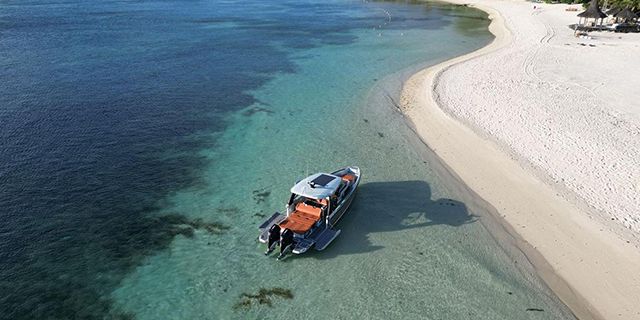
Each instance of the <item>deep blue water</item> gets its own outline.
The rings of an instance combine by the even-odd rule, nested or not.
[[[166,247],[177,234],[188,235],[199,225],[178,212],[162,219],[149,213],[160,211],[163,201],[169,193],[204,183],[198,176],[206,166],[225,166],[203,157],[198,150],[216,148],[216,135],[224,130],[226,116],[257,102],[249,92],[260,87],[277,74],[297,72],[291,57],[297,50],[319,46],[348,44],[356,40],[349,30],[376,28],[386,16],[377,8],[394,4],[382,3],[372,9],[357,1],[295,1],[257,0],[241,1],[16,1],[0,1],[0,221],[0,319],[66,319],[129,318],[133,316],[113,309],[108,293],[147,256]],[[422,5],[395,18],[389,28],[410,29],[414,28],[437,29],[452,22],[446,7]],[[450,13],[460,25],[461,32],[479,16],[464,17],[465,10]]]

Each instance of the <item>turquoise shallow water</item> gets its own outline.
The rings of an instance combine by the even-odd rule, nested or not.
[[[411,131],[394,107],[403,80],[418,69],[481,47],[491,41],[486,15],[474,9],[438,3],[407,1],[170,1],[5,1],[0,4],[0,132],[0,274],[0,319],[267,319],[280,317],[358,319],[571,319],[571,314],[534,274],[525,257],[510,245],[496,242],[488,216]],[[358,165],[365,176],[351,210],[339,225],[343,234],[326,250],[279,261],[263,255],[264,248],[256,241],[257,227],[268,214],[283,209],[291,184],[310,173],[333,170],[346,165]],[[243,294],[258,295],[262,288],[268,294],[249,300]]]
[[[258,102],[228,117],[229,126],[219,138],[216,149],[201,150],[202,155],[221,165],[208,168],[203,173],[206,187],[180,191],[168,197],[164,213],[181,212],[191,217],[217,221],[232,228],[220,235],[197,231],[193,238],[177,237],[168,249],[153,256],[124,279],[112,295],[117,307],[142,319],[175,318],[268,319],[292,316],[302,319],[555,319],[572,317],[567,310],[526,266],[526,259],[499,245],[481,222],[484,214],[470,211],[448,184],[453,182],[430,168],[434,159],[413,135],[393,106],[403,79],[419,67],[470,51],[487,43],[486,19],[470,25],[450,25],[437,30],[368,28],[351,31],[347,35],[355,39],[353,43],[328,45],[297,51],[292,55],[297,70],[293,73],[281,74],[250,93]],[[282,262],[262,255],[264,249],[256,240],[256,226],[273,211],[282,209],[294,182],[309,173],[332,170],[344,165],[358,165],[363,169],[364,179],[352,209],[340,225],[343,234],[326,251],[294,257]],[[246,306],[239,306],[243,293],[258,294],[261,288],[282,288],[291,291],[292,299],[272,295],[264,305],[255,300]],[[406,10],[418,10],[425,7],[402,4],[380,8],[382,24],[388,11],[392,19]],[[472,10],[437,4],[435,10],[480,18],[485,15]],[[526,311],[530,307],[545,311]]]

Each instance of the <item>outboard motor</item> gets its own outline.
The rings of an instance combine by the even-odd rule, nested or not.
[[[294,233],[289,229],[284,229],[281,234],[280,241],[280,253],[278,257],[278,259],[279,259],[283,258],[286,254],[289,249],[289,251],[293,250],[293,246],[295,245],[294,238]]]
[[[280,242],[280,237],[281,229],[279,225],[275,224],[270,227],[268,241],[267,250],[264,255],[267,255],[273,251],[278,243]]]

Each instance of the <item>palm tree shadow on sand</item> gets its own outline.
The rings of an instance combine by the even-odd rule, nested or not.
[[[335,227],[343,231],[328,248],[321,252],[313,251],[306,255],[318,259],[332,258],[341,255],[371,252],[384,248],[384,245],[375,245],[368,239],[371,234],[421,228],[438,225],[445,225],[457,227],[477,221],[476,216],[469,213],[465,204],[456,200],[448,199],[431,200],[431,189],[429,184],[423,181],[399,181],[397,182],[380,182],[366,183],[361,185],[351,207],[344,217]]]

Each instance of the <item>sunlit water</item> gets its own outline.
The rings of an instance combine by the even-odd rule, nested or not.
[[[329,319],[558,319],[572,316],[535,275],[521,255],[496,241],[486,227],[487,214],[470,210],[464,202],[467,195],[412,133],[394,107],[402,81],[417,69],[476,49],[491,41],[486,15],[474,9],[437,3],[337,1],[67,1],[46,2],[5,1],[0,3],[0,213],[0,319],[128,318],[151,319]],[[257,226],[274,211],[282,210],[292,183],[310,173],[333,170],[345,165],[358,165],[365,176],[351,210],[340,223],[341,236],[325,250],[280,261],[263,255],[264,247],[257,243]],[[275,288],[279,294],[257,295]]]

